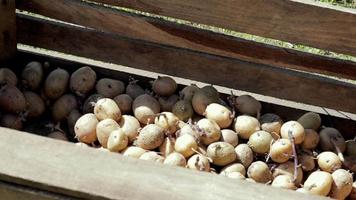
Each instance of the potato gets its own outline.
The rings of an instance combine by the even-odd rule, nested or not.
[[[174,139],[172,139],[168,137],[167,136],[164,140],[164,142],[159,147],[160,154],[164,157],[166,157],[170,154],[174,152],[174,149],[175,143]]]
[[[298,155],[298,159],[303,171],[312,171],[315,167],[315,158],[312,156],[305,153],[304,153],[300,155]]]
[[[98,119],[100,121],[106,119],[112,119],[116,121],[119,121],[121,118],[121,112],[118,106],[114,100],[107,98],[101,98],[103,99],[98,100],[94,107],[94,113]]]
[[[327,172],[321,171],[314,171],[316,172],[312,172],[304,183],[303,188],[307,190],[310,194],[320,195],[323,196],[327,196],[329,193],[331,189],[333,180],[331,174]]]
[[[193,117],[194,111],[192,106],[190,102],[185,100],[179,100],[181,101],[177,101],[174,105],[172,109],[172,113],[174,113],[179,119],[183,121],[187,121],[189,119]]]
[[[99,122],[96,127],[96,133],[99,143],[105,148],[107,148],[108,139],[112,131],[113,132],[115,130],[120,129],[119,124],[114,120],[110,118],[108,118]]]
[[[295,177],[294,172],[295,168],[294,167],[294,163],[290,161],[287,161],[287,162],[279,164],[273,171],[273,177],[276,177],[280,175],[287,175],[293,178]],[[302,171],[301,167],[297,167],[297,176],[295,181],[295,185],[298,186],[302,183],[303,177],[303,169]]]
[[[139,159],[141,155],[145,153],[146,152],[147,152],[146,150],[139,147],[133,146],[129,146],[131,147],[128,147],[124,150],[122,152],[123,156],[126,156],[135,158]]]
[[[73,72],[70,78],[70,88],[72,92],[79,96],[86,96],[89,92],[93,90],[97,77],[96,72],[89,67],[88,66],[84,66]]]
[[[97,101],[105,97],[101,96],[103,95],[98,94],[94,94],[90,96],[89,96],[85,101],[83,105],[83,106],[82,110],[84,114],[89,113],[93,113],[94,111],[95,103],[96,105]]]
[[[118,152],[126,148],[128,144],[128,138],[125,134],[121,128],[120,128],[111,132],[107,142],[107,149],[111,151],[112,152]]]
[[[356,157],[354,156],[345,156],[344,158],[343,165],[345,169],[349,170],[353,173],[356,173]]]
[[[296,187],[292,179],[293,178],[287,175],[280,175],[276,177],[273,180],[272,185],[271,183],[272,187],[274,187],[288,189],[295,190],[296,188]]]
[[[178,101],[179,99],[178,95],[174,94],[173,95],[166,97],[160,96],[158,99],[160,106],[160,110],[163,111],[172,112],[172,110],[174,106]]]
[[[235,147],[235,152],[237,156],[237,161],[242,164],[245,168],[248,168],[253,161],[254,155],[253,157],[253,152],[250,147],[246,144],[240,144]]]
[[[154,124],[148,124],[150,125],[146,125],[140,132],[138,137],[137,138],[137,146],[147,150],[152,150],[158,147],[163,144],[164,138],[164,130],[160,127]]]
[[[168,96],[173,95],[177,88],[177,82],[176,84],[175,80],[170,77],[166,76],[157,76],[159,77],[155,80],[154,81],[152,85],[152,89],[157,95],[162,96]]]
[[[355,139],[346,141],[345,143],[346,145],[346,154],[350,156],[355,156],[356,158],[356,137]]]
[[[22,94],[25,96],[26,102],[26,106],[27,116],[25,116],[29,118],[33,118],[40,117],[45,111],[45,104],[41,97],[35,93],[34,92],[26,91]]]
[[[294,143],[296,144],[300,144],[304,141],[305,135],[305,131],[303,127],[299,122],[295,121],[288,121],[283,124],[281,128],[281,134],[282,138],[289,139],[290,139],[289,134],[289,132],[294,139]]]
[[[26,101],[25,97],[21,91],[13,85],[7,84],[6,85],[0,86],[0,109],[3,111],[14,113],[18,113],[24,111],[26,107]]]
[[[191,84],[191,85],[185,87],[181,90],[179,94],[180,94],[181,99],[186,100],[190,102],[191,102],[192,99],[196,91],[197,92],[199,90],[199,86],[198,88],[195,84]]]
[[[235,131],[238,133],[239,137],[243,138],[244,139],[249,139],[250,136],[255,132],[259,130],[260,130],[260,125],[259,121],[255,118],[247,115],[241,115],[236,118],[233,125]]]
[[[333,181],[331,190],[329,194],[330,197],[336,199],[340,200],[344,200],[347,196],[349,196],[352,190],[353,178],[351,173],[343,169],[338,169],[331,174]]]
[[[155,115],[160,112],[160,107],[159,103],[156,99],[151,96],[147,94],[145,94],[138,96],[133,102],[132,108],[133,110],[134,116],[138,119],[140,123],[145,124],[149,124],[150,122],[154,122]]]
[[[216,89],[212,86],[206,86],[196,91],[192,99],[192,105],[194,110],[197,114],[201,115],[205,112],[206,108],[209,104],[218,102],[219,98],[219,94]]]
[[[67,118],[68,129],[71,136],[74,137],[75,135],[74,127],[76,122],[82,115],[77,109],[73,109],[75,110],[72,110],[69,114]]]
[[[310,194],[310,191],[305,189],[306,188],[300,188],[296,189],[296,192],[307,194]]]
[[[239,172],[229,172],[231,173],[221,174],[224,176],[229,178],[241,180],[245,180],[247,178]]]
[[[288,161],[293,155],[292,145],[289,139],[279,139],[273,143],[270,149],[270,156],[273,161],[279,163],[283,163]]]
[[[226,142],[230,144],[235,147],[237,146],[239,141],[238,136],[238,134],[232,130],[230,129],[224,129],[222,130],[221,131],[221,136],[220,141]]]
[[[17,77],[13,71],[8,68],[0,68],[0,85],[5,84],[10,84],[8,85],[16,86],[18,81]]]
[[[47,135],[47,137],[55,139],[64,141],[68,141],[68,139],[64,133],[60,131],[54,131]]]
[[[1,126],[13,129],[20,130],[23,128],[23,124],[21,118],[17,115],[9,113],[5,114],[4,113],[0,119],[0,126]]]
[[[140,125],[139,121],[134,117],[129,115],[122,115],[120,121],[119,120],[119,125],[127,137],[128,137],[129,143],[131,143],[135,140],[138,135],[139,129],[141,128]]]
[[[34,61],[27,64],[22,72],[21,76],[22,80],[22,83],[25,88],[32,90],[37,90],[39,87],[43,79],[44,74],[43,69],[41,63]]]
[[[251,149],[256,153],[260,154],[264,154],[269,152],[271,144],[273,140],[273,138],[270,133],[269,133],[265,131],[256,131],[256,132],[252,134],[249,138],[248,144]]]
[[[179,137],[186,134],[193,136],[193,138],[197,141],[201,140],[200,139],[200,134],[189,125],[187,124],[185,125],[184,125],[181,129],[176,132],[177,136],[178,137]]]
[[[261,110],[262,106],[260,102],[258,101],[253,97],[249,95],[242,95],[236,98],[234,103],[236,109],[241,113],[245,115],[249,115],[260,118],[259,117]]]
[[[131,113],[132,111],[132,104],[133,100],[129,95],[125,94],[121,94],[117,96],[113,99],[116,103],[120,109],[121,113],[124,114]]]
[[[282,119],[277,115],[272,113],[267,113],[263,115],[262,115],[260,119],[261,129],[267,132],[271,133],[272,136],[276,141],[280,135],[280,130],[283,123]]]
[[[306,129],[312,129],[316,131],[318,130],[321,125],[321,119],[319,114],[312,112],[308,112],[301,116],[297,121]]]
[[[199,154],[195,154],[188,159],[187,164],[187,168],[196,170],[200,171],[204,171],[209,172],[210,170],[210,163],[207,157],[204,156]]]
[[[352,185],[352,190],[350,196],[349,195],[350,200],[355,200],[356,198],[356,181],[354,181]]]
[[[213,164],[217,165],[218,166],[225,166],[235,161],[236,159],[236,154],[234,150],[234,148],[231,144],[224,142],[214,142],[209,145],[207,149],[207,156],[213,160]]]
[[[131,82],[127,85],[125,93],[128,95],[134,100],[139,96],[145,94],[145,92],[143,88],[137,84],[138,81],[136,80],[132,80],[134,81],[129,81]]]
[[[252,163],[251,164],[248,168],[247,173],[248,177],[251,178],[257,182],[262,183],[267,183],[271,181],[272,181],[272,174],[266,163],[265,163],[261,161],[257,161]]]
[[[317,156],[317,162],[320,169],[327,172],[331,173],[338,169],[340,169],[342,165],[342,163],[339,158],[336,154],[332,152],[326,151],[327,152],[323,152]]]
[[[174,153],[169,154],[165,159],[163,163],[164,164],[174,166],[178,166],[185,167],[186,165],[186,161],[185,157],[181,154],[176,152],[172,152]]]
[[[214,121],[218,124],[220,128],[226,128],[230,127],[234,117],[232,113],[228,108],[217,103],[212,103],[207,106],[205,111],[203,114],[206,118]]]
[[[343,137],[339,131],[337,129],[329,127],[325,127],[319,132],[320,140],[319,145],[320,143],[320,148],[324,151],[333,151],[339,153],[335,147],[336,146],[342,154],[345,151],[346,147],[345,141]]]
[[[177,130],[179,119],[179,118],[172,113],[170,112],[162,112],[154,119],[154,123],[159,126],[168,134],[174,134]]]
[[[301,147],[304,149],[315,149],[319,143],[320,139],[319,135],[315,130],[311,129],[305,129],[305,138],[303,142],[301,143]]]
[[[163,163],[164,161],[164,157],[163,157],[159,155],[155,152],[151,151],[147,152],[146,152],[141,155],[139,159],[144,160],[151,161],[159,163]]]
[[[192,135],[188,134],[184,134],[182,135],[176,139],[174,146],[174,150],[179,153],[181,153],[186,159],[195,153],[195,151],[193,151],[198,149],[198,145],[195,139]]]
[[[67,119],[67,117],[73,109],[75,109],[78,107],[77,100],[75,96],[71,94],[66,94],[64,95],[55,101],[52,108],[52,117],[55,122],[59,122]]]
[[[79,147],[84,148],[90,147],[90,146],[84,143],[80,142],[76,142],[75,145]]]
[[[97,82],[95,87],[98,94],[100,94],[105,97],[108,98],[114,98],[114,97],[123,93],[124,93],[125,89],[125,84],[121,81],[108,78],[102,78]]]
[[[85,114],[78,119],[75,124],[74,129],[76,137],[79,141],[88,144],[90,144],[96,141],[97,139],[96,129],[97,125],[99,122],[94,114],[90,113],[86,114]]]
[[[66,70],[58,68],[50,73],[47,77],[44,84],[44,92],[46,96],[47,97],[51,99],[57,99],[60,97],[67,91],[69,79],[69,74]]]
[[[203,144],[208,145],[219,140],[221,136],[221,132],[220,128],[216,122],[212,120],[206,119],[205,118],[200,120],[199,120],[197,124],[198,128],[202,130],[203,131],[203,135],[200,138]]]
[[[226,174],[224,175],[234,172],[238,172],[244,176],[246,175],[246,170],[244,166],[242,164],[238,163],[232,163],[234,164],[230,164],[226,166],[221,170],[220,174]]]

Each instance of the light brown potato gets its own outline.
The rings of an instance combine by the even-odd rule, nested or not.
[[[218,166],[225,166],[235,161],[236,159],[236,154],[234,148],[231,144],[224,142],[214,142],[209,145],[207,149],[207,156],[213,160],[213,164],[214,164]]]
[[[261,129],[270,133],[271,133],[272,137],[276,140],[280,137],[280,130],[283,123],[282,119],[277,115],[272,113],[267,113],[263,115],[262,115],[260,119]]]
[[[23,124],[21,118],[17,115],[9,113],[6,113],[5,115],[4,113],[0,119],[0,126],[1,126],[13,129],[20,130],[23,128]]]
[[[242,164],[238,163],[232,163],[234,164],[230,164],[226,166],[222,169],[221,170],[220,174],[226,174],[224,175],[234,172],[238,172],[244,176],[246,175],[246,170],[244,166]]]
[[[21,91],[13,85],[7,84],[3,86],[0,86],[0,109],[3,111],[14,113],[18,113],[24,111],[26,107],[26,101],[25,97]]]
[[[219,98],[219,94],[216,89],[211,86],[206,86],[196,91],[192,99],[192,105],[194,110],[197,114],[201,115],[205,112],[206,108],[209,104],[218,102]]]
[[[162,145],[159,146],[159,150],[161,155],[166,158],[168,155],[174,152],[175,141],[172,139],[168,137],[167,136],[162,144]]]
[[[346,154],[349,156],[355,156],[356,158],[356,141],[354,138],[353,140],[349,140],[345,142],[346,146]]]
[[[186,100],[190,102],[191,102],[192,99],[196,91],[197,92],[199,89],[199,87],[194,84],[187,86],[180,91],[180,95],[181,99]]]
[[[129,115],[122,115],[120,121],[119,120],[119,125],[125,134],[128,138],[129,139],[129,143],[131,143],[137,138],[140,127],[141,129],[139,121],[134,117]]]
[[[192,126],[191,126],[187,124],[185,124],[181,129],[176,132],[177,136],[179,137],[183,135],[188,134],[192,136],[193,136],[193,138],[197,141],[201,140],[200,139],[200,134],[193,129]]]
[[[286,162],[291,158],[293,154],[292,145],[289,139],[285,139],[281,138],[282,139],[279,139],[273,143],[270,149],[270,156],[273,161],[278,163],[282,163]]]
[[[57,99],[53,105],[52,110],[52,117],[55,122],[59,122],[67,119],[68,116],[72,110],[77,109],[78,105],[77,100],[75,96],[71,94],[66,94],[61,97]]]
[[[141,155],[145,153],[146,152],[148,152],[144,149],[139,147],[134,146],[130,146],[128,147],[122,151],[123,156],[126,156],[135,158],[139,159]]]
[[[303,171],[307,171],[305,172],[312,171],[315,167],[315,158],[312,156],[305,153],[304,153],[300,155],[298,155],[298,159]]]
[[[327,196],[329,193],[331,189],[333,180],[331,174],[327,172],[321,171],[314,171],[316,172],[312,172],[307,179],[304,184],[303,187],[305,189],[311,194],[319,195],[323,196]]]
[[[281,134],[282,138],[289,139],[290,139],[289,134],[290,132],[294,139],[294,143],[297,144],[301,144],[304,140],[305,136],[305,132],[304,128],[299,122],[295,121],[288,121],[283,124],[281,128]]]
[[[154,81],[152,85],[152,89],[157,95],[162,96],[168,96],[173,95],[177,88],[177,84],[173,78],[166,76],[158,76],[158,78]]]
[[[230,129],[224,129],[222,130],[221,131],[221,136],[220,141],[226,142],[230,144],[235,147],[237,146],[239,141],[238,136],[238,134],[234,131]]]
[[[163,157],[159,155],[156,152],[150,151],[143,153],[140,157],[139,159],[144,160],[151,161],[159,163],[163,163],[164,161],[164,157]]]
[[[356,198],[356,181],[354,181],[352,185],[352,190],[350,195],[349,196],[350,200],[355,200]]]
[[[82,115],[77,109],[73,109],[75,110],[72,110],[69,114],[67,118],[68,129],[71,136],[74,137],[75,135],[74,127],[76,122]]]
[[[255,132],[259,130],[260,130],[260,125],[259,121],[255,118],[247,115],[241,115],[236,118],[233,125],[235,131],[238,133],[239,137],[243,138],[244,139],[249,139],[250,136]]]
[[[126,88],[125,94],[126,93],[128,95],[134,100],[139,96],[145,94],[145,92],[143,88],[137,84],[138,81],[136,80],[132,80],[134,81],[130,81]]]
[[[344,200],[347,196],[349,196],[352,190],[353,178],[351,173],[346,170],[342,169],[338,169],[331,174],[333,181],[331,190],[329,194],[330,197],[336,199],[340,200]]]
[[[25,96],[26,102],[26,106],[27,116],[25,116],[29,118],[33,118],[40,117],[45,111],[45,104],[41,97],[35,93],[30,91],[26,91],[22,94]]]
[[[305,129],[305,138],[303,142],[301,143],[301,147],[304,149],[315,149],[319,143],[320,139],[319,135],[315,130],[311,129]]]
[[[340,132],[337,129],[329,127],[325,127],[319,132],[320,140],[319,145],[320,143],[320,148],[324,151],[332,151],[336,152],[335,144],[337,146],[340,151],[340,152],[344,152],[346,148],[346,146],[344,138]]]
[[[114,120],[110,118],[108,118],[99,122],[96,127],[96,133],[99,143],[105,148],[107,148],[108,139],[112,131],[113,132],[115,130],[120,129],[119,124]]]
[[[262,106],[260,102],[258,101],[253,97],[249,95],[241,95],[235,99],[235,107],[239,112],[243,114],[252,116],[257,117],[259,117],[261,110]]]
[[[259,183],[266,183],[272,181],[273,177],[272,178],[272,174],[266,163],[265,163],[261,161],[252,162],[248,169],[247,172],[248,177],[254,180]]]
[[[163,143],[164,139],[164,130],[160,127],[154,124],[148,124],[150,125],[146,125],[140,132],[138,137],[137,138],[137,146],[147,150],[152,150],[159,147]]]
[[[163,111],[172,112],[172,110],[174,106],[179,100],[179,99],[178,95],[174,94],[173,95],[166,97],[160,96],[158,99],[160,106],[160,110]]]
[[[155,117],[154,122],[155,124],[159,126],[168,134],[172,134],[176,132],[178,127],[179,119],[179,118],[172,113],[170,112],[162,112]]]
[[[178,166],[185,167],[186,165],[186,161],[185,157],[181,154],[176,152],[172,152],[174,153],[169,154],[165,159],[163,163],[164,164],[174,166]]]
[[[222,175],[229,178],[240,180],[244,180],[247,178],[239,172],[229,172],[231,173],[220,174]]]
[[[64,141],[68,141],[68,139],[64,133],[60,131],[54,131],[47,135],[47,137],[55,139]]]
[[[100,121],[106,119],[112,119],[116,121],[119,121],[121,118],[121,113],[120,109],[114,100],[107,98],[103,98],[99,100],[98,100],[94,107],[94,113],[98,119]]]
[[[125,134],[121,128],[120,128],[111,132],[107,142],[107,149],[111,151],[112,152],[117,152],[121,151],[127,147],[128,143],[128,138]]]
[[[273,138],[270,133],[269,133],[265,131],[256,131],[256,132],[252,134],[249,138],[248,143],[247,143],[252,150],[256,153],[260,154],[264,154],[269,152],[271,144],[272,144]]]
[[[321,119],[319,114],[312,112],[308,112],[303,115],[297,120],[305,129],[312,129],[316,131],[318,130],[321,125]]]
[[[133,100],[129,95],[125,94],[121,94],[117,96],[113,99],[116,102],[119,107],[122,114],[124,114],[131,113],[132,111],[132,104]]]
[[[145,124],[153,123],[154,121],[155,115],[160,112],[160,107],[159,103],[156,99],[151,96],[147,94],[143,94],[143,95],[138,96],[133,102],[132,108],[134,115],[139,121],[140,123]]]
[[[198,149],[198,145],[195,139],[192,135],[188,134],[183,134],[177,138],[174,145],[174,149],[176,152],[180,153],[186,158],[188,158],[194,154],[195,154],[195,151],[193,151]]]
[[[203,131],[203,135],[200,138],[203,143],[203,144],[208,145],[219,140],[221,136],[221,132],[220,128],[216,122],[215,121],[204,118],[200,120],[199,120],[197,124],[197,126]]]
[[[250,147],[246,144],[240,144],[235,147],[235,152],[237,156],[237,162],[241,163],[246,168],[248,168],[253,161],[254,155],[253,157],[253,152]]]
[[[75,124],[74,129],[76,137],[79,141],[88,144],[90,144],[96,141],[97,139],[96,129],[97,125],[99,122],[94,114],[90,113],[86,114],[85,114],[78,119]]]
[[[273,171],[273,177],[277,177],[279,175],[287,175],[293,178],[294,178],[294,163],[291,161],[287,161],[287,162],[279,164]],[[302,167],[297,167],[297,177],[295,181],[295,185],[298,187],[302,183],[303,177],[304,176],[303,171],[301,168]]]
[[[97,101],[105,97],[101,96],[103,95],[97,94],[93,94],[87,98],[84,102],[82,110],[84,114],[89,113],[93,113],[94,111],[95,103],[96,105]]]
[[[3,84],[8,84],[14,86],[16,86],[18,81],[16,74],[14,72],[8,68],[0,68],[0,82],[1,86]]]
[[[326,151],[327,152],[323,152],[317,156],[317,162],[320,169],[327,172],[331,173],[338,169],[340,169],[342,165],[342,163],[339,157],[335,153]]]
[[[86,96],[89,92],[93,90],[97,77],[96,72],[89,67],[88,66],[84,66],[73,72],[70,78],[70,88],[72,92],[79,96]]]
[[[206,118],[214,121],[218,124],[220,128],[229,128],[232,123],[234,117],[231,111],[226,107],[217,103],[212,103],[207,106],[205,111],[203,114]]]
[[[57,99],[60,97],[67,91],[69,79],[70,75],[69,74],[66,70],[58,68],[50,73],[47,77],[44,84],[44,92],[46,96],[47,97],[51,99]]]
[[[172,111],[179,119],[183,121],[187,121],[189,119],[193,117],[194,111],[192,106],[190,102],[185,100],[180,100],[175,103],[172,109]]]
[[[37,90],[39,87],[43,79],[44,74],[43,69],[41,63],[34,61],[27,64],[21,74],[22,81],[22,85],[26,88],[30,90]]]
[[[296,188],[296,187],[293,181],[292,177],[291,177],[287,175],[280,175],[274,178],[272,183],[271,186],[274,187],[288,189],[295,190]]]
[[[204,171],[209,172],[210,170],[210,163],[207,157],[204,156],[199,154],[195,154],[188,159],[187,164],[187,168],[196,170],[200,171]]]
[[[125,92],[125,84],[121,81],[108,78],[102,78],[97,82],[95,86],[97,93],[102,95],[104,97],[109,98],[113,98]]]

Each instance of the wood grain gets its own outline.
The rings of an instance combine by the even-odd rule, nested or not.
[[[277,39],[294,43],[307,45],[319,48],[352,55],[356,55],[356,18],[356,11],[351,9],[333,7],[310,0],[218,0],[193,1],[189,0],[170,1],[162,0],[96,0],[94,1],[113,5],[126,7],[152,13],[214,26],[265,37]]]
[[[248,61],[276,66],[283,68],[289,68],[323,74],[352,79],[356,80],[356,63],[328,58],[284,48],[280,48],[228,36],[198,29],[187,26],[165,21],[159,19],[141,16],[101,6],[94,5],[86,2],[75,0],[59,0],[55,1],[35,0],[17,0],[17,7],[20,9],[40,14],[52,18],[96,29],[102,31],[132,38],[163,44],[222,56],[236,58]],[[63,10],[66,11],[64,15]]]
[[[91,58],[120,64],[155,72],[162,72],[171,75],[228,87],[258,93],[264,95],[310,104],[353,113],[356,111],[356,105],[353,100],[356,99],[356,86],[351,84],[343,83],[333,80],[299,72],[246,62],[235,59],[230,59],[162,45],[125,38],[93,30],[55,23],[50,23],[46,21],[20,16],[18,20],[19,33],[18,38],[19,42],[26,44],[59,51]]]
[[[283,190],[260,184],[246,182],[230,179],[224,177],[177,167],[172,167],[147,161],[124,157],[116,153],[103,152],[92,148],[83,148],[70,143],[3,128],[0,128],[0,144],[2,148],[0,156],[6,165],[0,165],[0,179],[54,192],[87,199],[112,199],[129,200],[166,199],[176,200],[181,199],[213,200],[218,199],[233,199],[248,200],[252,199],[267,200],[271,199],[280,200],[288,199],[295,200],[306,198],[314,200],[327,198],[315,196],[307,196],[293,191]],[[21,145],[17,144],[21,141]]]
[[[6,60],[10,59],[15,55],[16,51],[16,25],[15,4],[15,0],[0,0],[0,54],[0,63],[4,63],[7,61]]]

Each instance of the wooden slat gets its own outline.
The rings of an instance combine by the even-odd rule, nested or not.
[[[180,25],[170,22],[164,22],[161,20],[127,13],[77,0],[59,0],[55,1],[35,0],[17,0],[17,7],[20,9],[40,14],[52,18],[92,28],[133,38],[179,47],[222,56],[236,58],[259,63],[282,67],[283,68],[290,68],[340,77],[354,79],[356,80],[356,63],[344,61],[314,55],[293,50],[275,47],[251,41],[231,37],[207,31],[199,30],[188,26]],[[90,20],[87,19],[90,15]]]
[[[126,7],[160,15],[168,16],[223,28],[225,28],[237,31],[299,44],[303,44],[319,48],[352,55],[356,55],[356,18],[356,11],[351,9],[343,8],[336,8],[310,0],[209,0],[202,1],[182,0],[177,1],[155,0],[142,0],[138,1],[126,0],[93,0],[95,1],[113,5]]]
[[[4,63],[8,59],[12,58],[14,55],[16,51],[16,25],[15,4],[15,0],[0,0],[0,54],[0,63]]]
[[[90,148],[83,148],[70,143],[51,139],[8,129],[0,128],[0,156],[6,165],[0,165],[0,179],[68,195],[90,199],[116,199],[125,200],[170,199],[174,200],[183,199],[200,199],[205,200],[214,199],[267,200],[271,199],[280,200],[290,199],[295,200],[306,198],[304,194],[288,190],[283,190],[260,184],[230,179],[212,174],[194,171],[182,168],[165,166],[161,164],[124,157],[115,153],[109,153]],[[318,196],[308,196],[309,200],[326,199]]]
[[[356,86],[311,75],[262,65],[245,62],[234,59],[229,59],[221,57],[208,55],[192,51],[164,46],[115,36],[92,30],[55,23],[49,23],[43,20],[27,19],[21,16],[18,20],[19,33],[18,38],[19,42],[31,45],[96,59],[144,69],[155,72],[162,72],[167,74],[229,87],[294,101],[317,105],[348,112],[354,113],[356,110],[356,105],[353,100],[356,99]]]

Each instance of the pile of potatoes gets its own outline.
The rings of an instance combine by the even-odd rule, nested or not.
[[[321,117],[317,114],[310,111],[294,121],[284,121],[275,113],[261,113],[261,103],[251,96],[247,95],[236,97],[232,95],[227,99],[222,99],[216,89],[210,85],[200,88],[195,85],[186,86],[179,92],[175,80],[169,77],[159,77],[151,83],[151,87],[145,88],[141,87],[137,80],[130,80],[127,84],[122,81],[103,77],[99,78],[94,70],[89,67],[82,67],[72,73],[60,68],[54,69],[47,63],[29,62],[17,77],[9,68],[0,68],[0,106],[1,112],[0,125],[20,130],[25,129],[27,124],[37,118],[51,118],[50,122],[44,125],[50,129],[46,135],[55,139],[77,141],[78,146],[96,148],[103,151],[116,152],[129,157],[216,174],[230,178],[265,184],[304,193],[326,196],[338,199],[356,199],[356,185],[353,174],[356,170],[356,140],[345,141],[341,133],[335,128],[322,126]]]

